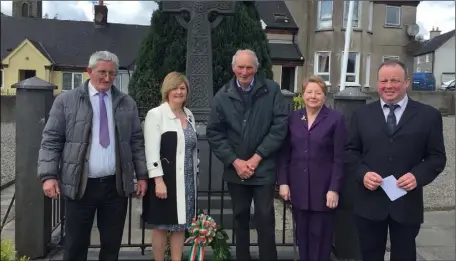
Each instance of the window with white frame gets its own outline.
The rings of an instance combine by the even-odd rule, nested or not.
[[[419,56],[417,57],[416,58],[416,63],[419,64],[420,64],[420,59],[421,61],[420,56]]]
[[[416,70],[416,72],[421,72],[421,68],[419,67],[417,67]]]
[[[391,6],[387,5],[386,7],[385,24],[385,25],[390,26],[400,26],[401,22],[401,7],[399,6]]]
[[[269,43],[282,44],[293,44],[293,40],[291,39],[269,39],[268,41]]]
[[[360,67],[359,54],[358,52],[349,52],[348,59],[346,74],[346,80],[345,78],[346,83],[357,84],[358,86],[359,82],[359,71]],[[340,59],[341,61],[341,67],[343,63],[343,53],[344,55],[343,51]]]
[[[359,22],[360,15],[360,11],[361,9],[359,8],[361,4],[359,1],[354,1],[354,8],[352,18],[352,26],[353,28],[357,28],[360,27],[360,20]],[[344,14],[343,27],[346,27],[347,25],[348,17],[349,5],[350,1],[344,1]]]
[[[390,60],[398,60],[401,58],[398,56],[383,56],[383,62]]]
[[[318,29],[332,28],[333,7],[333,1],[331,0],[324,0],[322,1],[318,1],[318,18],[317,25]]]
[[[425,59],[426,63],[429,63],[430,61],[430,54],[426,54]]]
[[[315,53],[314,68],[314,74],[323,78],[328,85],[330,81],[330,63],[331,53],[329,52],[317,52]]]
[[[368,31],[372,31],[373,29],[372,30],[373,24],[373,11],[374,5],[372,1],[370,1],[369,4],[369,14],[368,27]]]
[[[120,73],[118,73],[114,81],[113,80],[113,85],[117,87],[120,90],[122,90],[122,74]]]
[[[118,72],[116,78],[113,83],[119,90],[127,94],[128,94],[128,88],[130,77],[128,72],[122,71],[124,72]]]
[[[365,82],[365,86],[370,86],[370,78],[371,62],[371,55],[369,54],[367,54],[366,58],[365,75],[366,75]]]
[[[62,77],[62,90],[71,90],[78,87],[82,84],[83,78],[83,74],[78,72],[63,72]]]
[[[296,66],[282,66],[281,71],[281,89],[283,89],[287,90],[291,92],[295,92],[297,88],[296,89],[297,82],[296,75],[297,77],[296,70]]]

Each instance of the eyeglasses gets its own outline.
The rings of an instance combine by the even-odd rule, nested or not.
[[[108,75],[113,78],[117,76],[117,72],[113,72],[102,70],[98,71],[96,71],[97,74],[102,77],[106,77]]]

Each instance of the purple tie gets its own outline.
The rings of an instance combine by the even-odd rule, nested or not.
[[[99,95],[100,115],[100,119],[99,140],[101,145],[105,148],[109,145],[110,141],[109,136],[108,122],[107,115],[107,111],[106,106],[104,100],[104,96],[106,96],[106,93],[100,92]]]

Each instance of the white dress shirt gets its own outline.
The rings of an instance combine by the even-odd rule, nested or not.
[[[408,101],[408,97],[406,94],[405,97],[396,104],[400,106],[394,111],[394,113],[396,117],[396,123],[398,124],[403,113],[407,105]],[[388,103],[386,103],[380,98],[381,107],[384,113],[385,119],[386,122],[387,118],[387,117],[390,112],[390,110],[388,107],[384,107],[384,105]]]
[[[99,141],[100,118],[99,97],[98,92],[89,80],[88,86],[90,99],[93,111],[92,126],[92,137],[90,147],[90,151],[88,175],[89,178],[94,178],[103,177],[115,174],[116,166],[115,143],[115,133],[112,103],[112,95],[111,90],[107,91],[104,99],[107,111],[109,135],[110,142],[107,148],[102,147]]]

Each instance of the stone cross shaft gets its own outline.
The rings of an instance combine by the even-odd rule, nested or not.
[[[186,68],[186,73],[190,83],[190,93],[189,106],[194,114],[197,122],[203,123],[207,122],[210,108],[210,104],[213,96],[213,72],[212,57],[211,30],[217,26],[221,21],[223,17],[220,15],[225,15],[234,14],[235,8],[235,2],[225,1],[184,1],[162,0],[163,11],[177,14],[176,18],[180,25],[187,29],[187,45]],[[209,15],[214,12],[218,14],[213,22],[209,22]],[[187,11],[190,16],[189,22],[185,21],[182,14]]]

